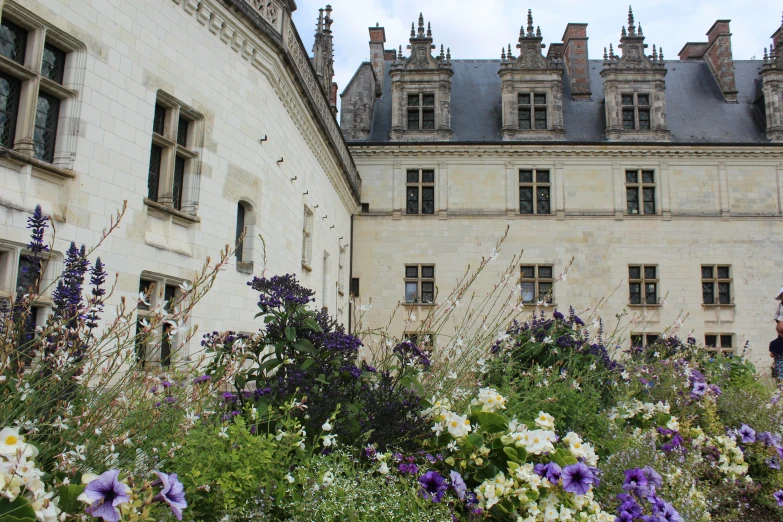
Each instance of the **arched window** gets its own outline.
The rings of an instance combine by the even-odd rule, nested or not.
[[[240,242],[245,229],[245,219],[246,209],[244,204],[240,201],[237,205],[236,230],[236,236],[235,243],[237,244],[235,254],[237,262],[243,262],[244,239],[241,244]]]

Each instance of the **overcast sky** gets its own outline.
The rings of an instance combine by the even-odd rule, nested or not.
[[[543,4],[516,0],[433,0],[427,1],[401,0],[331,0],[335,57],[335,78],[341,94],[361,62],[369,60],[368,27],[378,24],[386,29],[386,48],[397,48],[402,44],[405,57],[411,23],[418,20],[419,11],[423,11],[425,22],[431,22],[434,42],[439,48],[441,43],[451,48],[452,59],[499,59],[501,49],[510,43],[515,51],[520,26],[526,25],[527,8],[533,8],[534,25],[540,26],[544,44],[560,42],[568,22],[587,23],[589,59],[602,59],[604,47],[612,43],[616,49],[622,26],[627,24],[628,4],[624,1],[608,0],[589,2],[581,0],[551,0]],[[676,60],[678,52],[687,41],[706,41],[706,32],[717,19],[731,19],[733,59],[761,59],[764,47],[770,46],[772,33],[780,27],[783,4],[769,0],[718,1],[686,0],[648,0],[633,5],[637,25],[641,22],[650,52],[653,44],[663,47],[666,60]],[[297,9],[292,16],[307,50],[311,51],[319,7],[324,7],[329,0],[297,0]]]

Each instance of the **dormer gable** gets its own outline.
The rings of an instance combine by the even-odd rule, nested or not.
[[[773,41],[768,52],[765,47],[761,72],[762,82],[762,91],[764,99],[764,107],[766,119],[766,137],[773,142],[783,142],[783,22],[771,37]]]
[[[651,56],[645,54],[646,45],[641,23],[637,28],[631,8],[629,6],[628,21],[628,29],[623,25],[620,41],[621,56],[615,55],[611,43],[608,54],[604,49],[604,61],[601,73],[604,83],[604,91],[606,122],[605,136],[610,141],[669,141],[670,134],[666,124],[665,83],[666,68],[663,59],[663,50],[658,51],[654,44]]]
[[[560,53],[554,52],[545,57],[542,53],[544,46],[540,28],[534,30],[532,12],[528,10],[527,28],[521,26],[517,47],[519,51],[518,57],[514,57],[509,43],[508,50],[502,49],[499,74],[501,81],[502,115],[503,119],[501,133],[504,141],[541,140],[560,140],[565,138],[562,109],[562,86],[563,68]]]

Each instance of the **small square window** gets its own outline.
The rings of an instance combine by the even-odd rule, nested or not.
[[[543,170],[537,170],[536,173],[536,181],[540,183],[549,183],[549,171]]]
[[[406,277],[409,278],[418,278],[418,266],[407,266],[406,269]]]
[[[644,269],[644,275],[645,279],[655,279],[656,277],[656,267],[652,266],[653,267],[647,266]]]
[[[638,172],[636,171],[626,171],[626,183],[634,184],[638,183]]]
[[[423,94],[422,97],[422,105],[425,106],[430,106],[430,107],[435,105],[434,94]]]
[[[422,266],[421,268],[422,274],[422,278],[434,278],[434,266]]]
[[[546,104],[546,98],[547,98],[546,94],[534,94],[534,103],[537,105],[542,104]]]
[[[522,301],[526,303],[531,303],[537,300],[542,301],[553,301],[552,295],[553,283],[552,277],[553,269],[552,265],[527,265],[521,267],[520,289]]]
[[[65,64],[65,52],[50,44],[46,43],[44,47],[42,59],[41,74],[44,76],[57,83],[62,84],[64,76]]]
[[[28,32],[4,17],[0,23],[0,54],[20,64],[24,63]]]
[[[522,266],[521,269],[521,273],[523,278],[528,279],[533,279],[535,276],[535,267],[533,266]]]
[[[550,279],[552,278],[552,267],[550,266],[539,266],[538,268],[539,278]]]
[[[633,96],[633,94],[626,94],[622,95],[622,105],[634,105]]]
[[[408,101],[407,105],[410,107],[417,107],[419,104],[419,96],[420,95],[417,94],[413,95],[408,95]]]
[[[702,266],[702,278],[705,278],[709,279],[713,278],[713,273],[714,267],[710,266]]]
[[[629,267],[629,279],[636,280],[641,279],[641,267],[637,266],[631,266],[633,267]]]
[[[705,345],[708,347],[713,347],[711,348],[717,347],[717,342],[718,336],[716,335],[705,335]]]
[[[650,183],[651,184],[655,182],[654,179],[654,171],[642,171],[642,182],[646,184],[646,183]]]
[[[727,266],[718,266],[717,268],[718,278],[723,279],[728,279],[730,276],[729,267]]]
[[[422,173],[422,182],[425,183],[434,183],[435,179],[434,178],[434,170],[423,170]]]
[[[732,348],[732,335],[720,335],[721,348],[725,349],[726,348]]]
[[[638,105],[642,106],[646,106],[649,105],[649,95],[645,94],[639,94],[637,95]]]
[[[419,181],[419,171],[417,170],[408,170],[407,173],[407,182],[410,183],[418,183]]]
[[[532,183],[533,179],[533,171],[531,170],[520,170],[519,173],[519,181],[522,183]]]
[[[528,93],[518,94],[518,104],[521,105],[530,105],[530,96],[532,96]]]
[[[177,131],[177,144],[186,147],[187,145],[187,141],[189,121],[185,119],[180,117],[179,119]]]

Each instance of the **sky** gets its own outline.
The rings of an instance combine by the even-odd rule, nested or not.
[[[377,24],[385,28],[387,50],[402,45],[405,57],[412,22],[417,22],[419,13],[423,12],[425,23],[431,22],[434,41],[438,48],[443,44],[451,49],[452,59],[499,59],[501,49],[510,43],[514,51],[521,25],[527,25],[527,9],[533,9],[534,25],[540,26],[544,44],[560,42],[567,23],[587,23],[589,59],[602,59],[603,48],[612,43],[617,51],[622,26],[627,24],[628,4],[617,0],[586,1],[582,0],[549,0],[543,4],[504,0],[433,0],[425,1],[403,0],[331,0],[335,59],[335,80],[341,93],[361,63],[369,60],[368,28]],[[678,60],[677,54],[686,42],[706,42],[706,32],[717,19],[731,19],[733,56],[735,60],[762,58],[764,47],[769,47],[772,34],[780,27],[783,3],[770,0],[712,0],[648,0],[633,6],[636,24],[641,23],[651,53],[652,43],[663,48],[666,60]],[[330,0],[296,0],[297,8],[292,16],[305,46],[311,54],[318,9]]]

